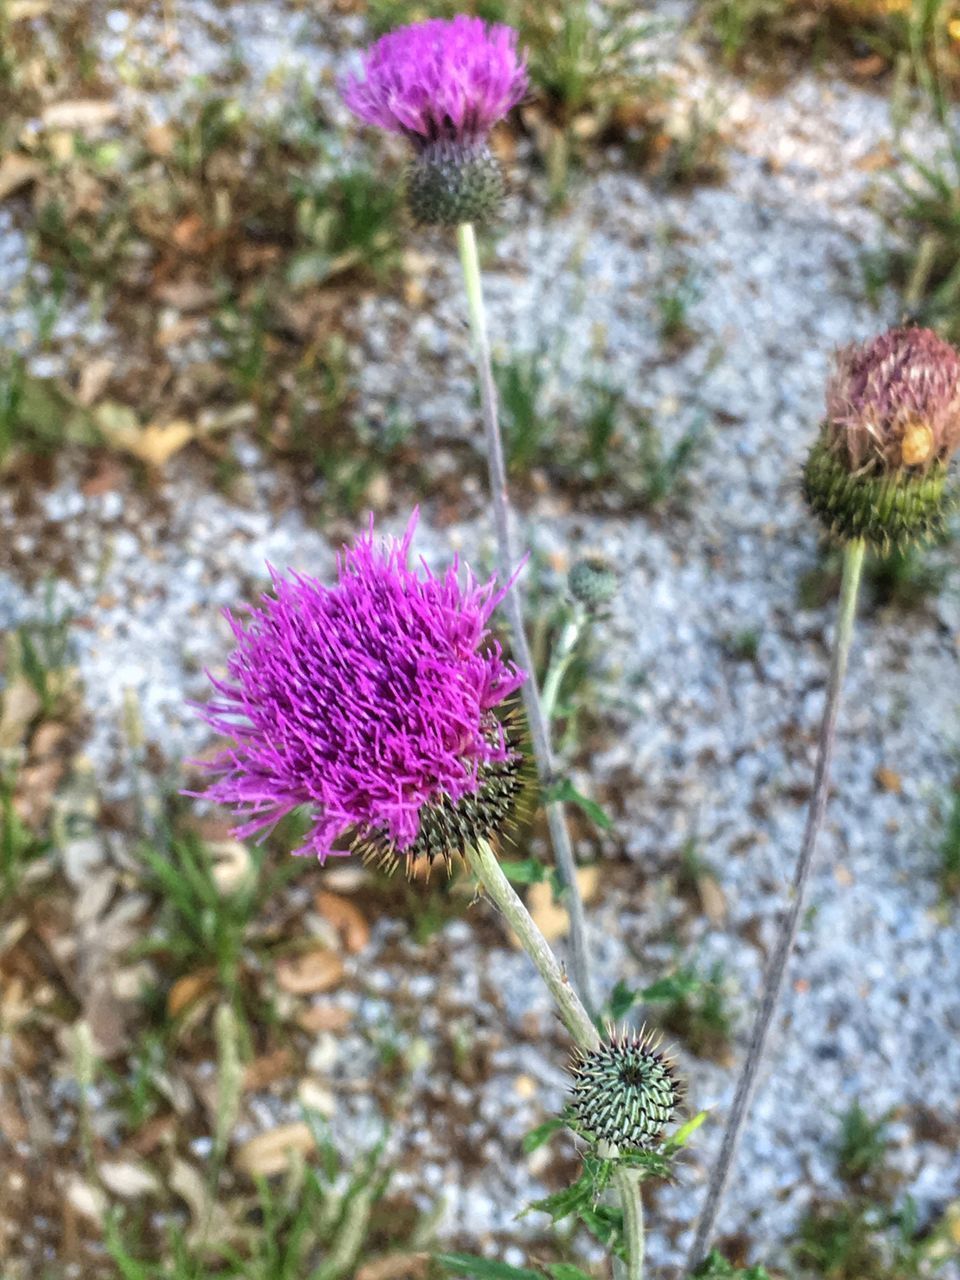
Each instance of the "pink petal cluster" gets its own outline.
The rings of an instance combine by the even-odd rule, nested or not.
[[[528,85],[525,64],[517,49],[517,33],[508,26],[486,23],[478,18],[460,15],[451,20],[435,19],[405,26],[380,38],[363,55],[361,72],[347,75],[342,85],[344,100],[351,111],[364,122],[409,137],[417,146],[440,140],[467,142],[479,141],[522,98]]]
[[[408,555],[417,517],[415,511],[402,538],[377,545],[372,527],[338,558],[337,584],[330,588],[305,575],[273,573],[273,594],[262,597],[259,607],[248,606],[243,620],[227,613],[237,645],[229,659],[226,679],[211,679],[218,697],[199,709],[210,726],[234,742],[205,767],[216,777],[206,796],[240,811],[239,837],[259,833],[299,806],[307,806],[313,825],[299,853],[313,852],[321,859],[351,851],[335,845],[345,835],[384,834],[401,853],[419,834],[421,810],[444,797],[454,802],[478,790],[481,766],[514,757],[493,711],[521,685],[526,675],[504,660],[499,645],[490,639],[486,623],[505,592],[490,581],[481,586],[467,570],[463,583],[456,559],[441,577],[409,568]]]
[[[935,461],[945,461],[960,445],[960,356],[952,346],[930,330],[917,327],[893,328],[862,345],[850,345],[840,351],[827,390],[827,429],[834,442],[845,449],[847,462],[853,472],[872,465],[885,469],[927,465]]]

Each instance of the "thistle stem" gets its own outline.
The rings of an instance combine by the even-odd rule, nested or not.
[[[466,849],[467,860],[481,884],[500,911],[532,960],[558,1006],[561,1018],[577,1045],[583,1050],[592,1050],[600,1044],[600,1037],[590,1016],[546,940],[507,878],[494,852],[486,840],[480,838],[475,847]]]
[[[498,553],[498,569],[502,582],[509,582],[517,564],[511,537],[511,509],[489,343],[477,245],[473,225],[465,222],[457,227],[457,238],[464,279],[477,370]],[[574,982],[587,1009],[594,1008],[584,908],[576,877],[576,864],[561,802],[547,799],[544,807],[570,921],[571,965]],[[508,591],[504,603],[513,638],[514,651],[519,665],[531,674],[521,687],[540,784],[547,796],[555,778],[550,723],[542,708],[536,681],[533,661],[524,626],[523,609],[518,587],[515,582]]]
[[[637,1168],[618,1166],[614,1172],[613,1179],[620,1198],[623,1214],[627,1261],[624,1273],[626,1280],[643,1280],[644,1272],[645,1243],[642,1192],[643,1171]]]
[[[705,1257],[732,1170],[742,1129],[751,1105],[772,1022],[782,994],[787,966],[796,940],[812,864],[827,805],[830,772],[842,686],[848,662],[865,551],[864,539],[853,539],[845,545],[838,620],[819,742],[815,773],[805,833],[795,873],[793,900],[781,924],[774,952],[767,969],[750,1043],[707,1194],[686,1268],[691,1272]]]
[[[600,1045],[600,1037],[594,1023],[562,969],[549,945],[504,873],[498,859],[487,841],[481,838],[474,847],[468,847],[465,852],[468,863],[489,896],[507,921],[536,967],[557,1005],[562,1021],[580,1049],[590,1052]],[[621,1201],[629,1262],[626,1271],[627,1280],[643,1280],[644,1234],[640,1170],[616,1168],[614,1180]]]
[[[577,604],[572,614],[567,621],[553,650],[541,694],[541,704],[544,717],[548,725],[552,725],[561,684],[573,658],[577,643],[582,633],[585,620],[585,614],[582,605]]]

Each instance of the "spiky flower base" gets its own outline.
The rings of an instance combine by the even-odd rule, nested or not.
[[[406,196],[409,209],[417,222],[428,225],[455,226],[465,223],[485,223],[499,213],[505,194],[505,183],[500,165],[485,142],[465,142],[441,140],[430,143],[418,151],[407,172]]]
[[[946,488],[947,467],[936,461],[923,473],[902,469],[887,473],[852,473],[822,437],[810,452],[803,474],[803,491],[808,505],[830,532],[844,541],[862,538],[878,550],[886,552],[893,548],[901,549],[926,540],[941,531],[953,501]]]
[[[385,831],[359,838],[354,847],[367,861],[371,860],[391,871],[403,864],[411,874],[416,860],[426,859],[430,865],[439,860],[450,868],[453,858],[464,853],[467,846],[474,847],[480,839],[492,840],[504,834],[514,820],[526,779],[525,760],[516,752],[508,760],[485,764],[480,770],[481,784],[477,791],[465,795],[455,803],[445,797],[420,812],[420,834],[410,846],[398,852]]]
[[[625,1030],[621,1034],[611,1031],[607,1040],[594,1050],[580,1052],[571,1067],[574,1082],[571,1099],[571,1107],[581,1131],[596,1142],[604,1142],[620,1150],[647,1150],[656,1145],[665,1127],[672,1119],[680,1100],[681,1088],[672,1060],[659,1050],[659,1037]]]

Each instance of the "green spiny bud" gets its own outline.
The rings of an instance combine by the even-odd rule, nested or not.
[[[831,533],[843,540],[862,538],[882,551],[927,539],[942,527],[950,502],[946,484],[948,462],[960,443],[960,355],[929,329],[897,327],[861,346],[851,346],[840,351],[827,390],[827,416],[803,470],[803,491],[809,506]]]
[[[408,207],[417,222],[428,225],[455,226],[464,223],[486,223],[500,211],[505,193],[505,185],[501,167],[485,142],[442,139],[428,144],[418,151],[408,170],[406,192]]]
[[[922,475],[899,469],[890,473],[852,474],[833,452],[824,432],[811,451],[803,472],[803,489],[808,505],[828,530],[842,540],[861,538],[883,552],[925,541],[943,529],[946,516],[954,500],[946,491],[947,469],[943,463],[935,463]]]
[[[608,603],[613,599],[620,587],[620,575],[613,565],[599,557],[586,557],[576,560],[568,572],[568,587],[573,598],[589,609],[596,609]]]
[[[647,1034],[641,1028],[641,1032],[609,1032],[606,1040],[595,1050],[580,1051],[571,1068],[574,1081],[571,1096],[571,1107],[580,1131],[593,1140],[624,1150],[648,1150],[657,1144],[664,1128],[672,1119],[680,1102],[681,1088],[671,1059],[659,1050],[659,1038]]]

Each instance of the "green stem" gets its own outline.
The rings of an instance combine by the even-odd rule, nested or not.
[[[518,561],[512,545],[510,501],[488,336],[477,245],[473,225],[465,222],[456,229],[477,368],[490,483],[492,509],[498,549],[498,573],[504,584],[512,578]],[[577,879],[574,854],[561,802],[547,801],[545,807],[550,835],[563,888],[563,900],[570,917],[571,966],[574,982],[586,1007],[594,1008],[585,913]],[[513,646],[518,665],[530,674],[522,689],[533,752],[542,789],[546,793],[556,780],[549,720],[544,713],[534,675],[535,668],[525,630],[522,603],[515,583],[505,596],[504,605],[513,638]]]
[[[467,860],[479,881],[511,927],[532,960],[556,1003],[562,1020],[580,1049],[590,1052],[599,1046],[600,1038],[596,1027],[567,978],[550,947],[504,873],[496,856],[487,841],[481,839],[474,848],[466,849]],[[622,1205],[628,1256],[627,1280],[643,1280],[644,1239],[641,1170],[618,1167],[613,1174]]]
[[[566,623],[552,652],[541,695],[542,711],[547,724],[551,726],[556,710],[556,704],[561,684],[573,658],[577,643],[583,631],[585,616],[582,606],[577,605],[572,615]]]
[[[467,860],[481,884],[507,921],[535,965],[556,1003],[562,1020],[576,1043],[583,1050],[595,1049],[601,1043],[596,1027],[546,940],[507,878],[495,854],[486,840],[480,839],[475,848],[466,849]]]
[[[625,1280],[643,1280],[644,1272],[645,1243],[642,1192],[643,1171],[637,1168],[618,1165],[612,1177],[618,1192],[622,1208],[627,1259],[625,1271]]]
[[[777,942],[766,973],[750,1043],[729,1116],[717,1162],[713,1169],[705,1203],[686,1266],[692,1272],[706,1255],[733,1166],[743,1125],[750,1109],[772,1022],[781,998],[787,966],[795,944],[813,860],[826,811],[830,773],[842,687],[846,671],[855,622],[856,606],[865,552],[865,540],[856,538],[845,545],[838,619],[807,824],[795,874],[793,900],[783,920]]]

